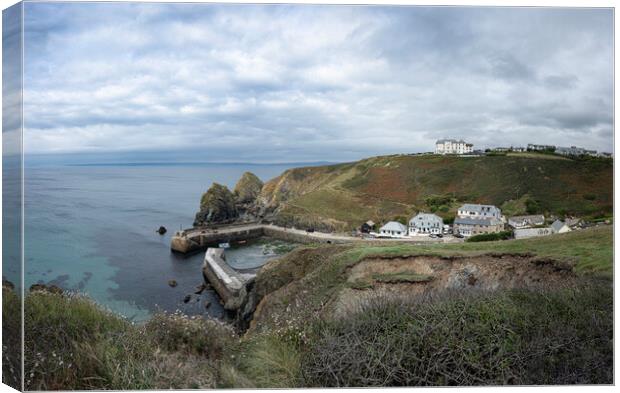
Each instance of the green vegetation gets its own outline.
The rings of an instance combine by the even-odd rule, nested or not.
[[[429,245],[414,245],[404,244],[385,246],[360,246],[351,251],[353,255],[361,257],[372,255],[436,255],[440,256],[461,255],[479,255],[485,253],[531,253],[542,257],[546,257],[573,262],[575,271],[581,274],[594,274],[611,278],[613,271],[613,226],[602,226],[584,230],[580,230],[562,234],[536,238],[502,241],[495,241],[476,243],[468,243]]]
[[[347,283],[349,288],[360,290],[370,289],[374,288],[374,284],[366,280],[355,280],[355,281]]]
[[[222,323],[178,315],[159,314],[143,325],[135,325],[104,310],[82,296],[36,291],[25,296],[25,348],[26,390],[146,389],[235,387],[240,388],[265,387],[365,386],[612,383],[613,296],[611,280],[613,243],[611,226],[607,226],[540,238],[476,243],[414,245],[401,243],[384,244],[316,245],[301,247],[266,265],[255,279],[256,297],[263,300],[248,332],[241,338]],[[433,285],[438,281],[413,270],[363,270],[377,265],[359,263],[369,258],[386,258],[386,264],[412,256],[430,257],[475,256],[498,253],[529,255],[574,263],[582,278],[571,289],[563,286],[536,290],[503,290],[491,292],[438,292],[428,296],[415,296],[406,301],[396,297],[367,297],[377,290],[372,284]],[[7,288],[3,292],[3,326],[19,326],[19,299]],[[346,293],[361,296],[354,302],[339,302]]]
[[[270,262],[259,274],[256,279],[256,288],[261,288],[260,297],[270,294],[279,293],[279,298],[271,296],[269,304],[262,304],[262,314],[254,317],[259,330],[263,331],[278,326],[282,321],[282,315],[288,315],[292,321],[305,321],[312,317],[326,304],[345,288],[351,288],[347,272],[361,261],[368,258],[385,258],[405,256],[436,256],[441,257],[464,256],[477,256],[487,254],[529,254],[542,258],[550,258],[568,263],[579,275],[593,275],[611,279],[613,268],[613,228],[607,226],[538,238],[470,243],[415,245],[404,243],[386,245],[386,243],[346,245],[320,246],[299,249],[281,259]]]
[[[611,285],[606,285],[543,293],[524,291],[510,291],[481,295],[455,295],[419,301],[407,301],[386,298],[365,302],[355,311],[344,317],[316,324],[306,347],[302,347],[301,371],[305,386],[370,387],[393,386],[427,386],[575,384],[613,383],[613,299]]]
[[[65,295],[38,291],[25,296],[25,390],[159,389],[177,388],[213,388],[216,382],[217,362],[226,346],[233,338],[232,330],[220,323],[178,315],[157,315],[145,325],[135,325],[116,315],[102,309],[86,297],[75,295]],[[19,306],[18,297],[5,290],[3,294],[3,308]],[[9,319],[19,318],[19,314],[12,314]]]
[[[412,272],[401,272],[399,273],[392,273],[374,274],[373,279],[378,282],[389,283],[418,283],[431,281],[434,278],[430,275],[425,275],[419,274]]]
[[[349,230],[370,219],[376,222],[384,222],[399,216],[409,217],[418,211],[432,211],[444,218],[453,217],[457,207],[464,202],[493,204],[500,207],[506,204],[507,214],[550,214],[589,217],[612,214],[613,208],[613,159],[574,160],[557,156],[531,152],[494,156],[470,157],[423,155],[402,155],[375,157],[351,163],[319,167],[290,169],[264,185],[262,195],[267,202],[279,204],[276,222],[302,227],[311,225],[318,229]]]
[[[481,242],[490,241],[505,240],[509,239],[513,237],[513,231],[500,231],[502,232],[490,233],[486,233],[472,236],[466,239],[467,242]]]
[[[233,192],[237,201],[241,203],[248,203],[253,202],[260,193],[263,186],[263,183],[257,176],[250,172],[245,172],[238,181],[235,186]]]
[[[21,380],[21,353],[22,346],[21,305],[18,297],[13,290],[5,289],[3,281],[2,302],[2,383],[6,384],[17,390],[23,390]]]

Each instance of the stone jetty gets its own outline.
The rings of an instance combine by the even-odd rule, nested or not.
[[[206,252],[203,267],[203,274],[205,279],[211,284],[222,300],[225,309],[230,310],[237,310],[245,298],[246,294],[246,284],[253,279],[255,275],[239,273],[235,270],[226,262],[224,249],[220,248],[208,248]]]

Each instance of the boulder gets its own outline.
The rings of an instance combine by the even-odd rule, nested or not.
[[[160,235],[164,235],[167,231],[167,230],[164,226],[160,226],[158,230],[157,231]]]
[[[205,309],[206,309],[210,308],[211,304],[212,303],[208,300],[207,299],[204,303],[204,305]]]
[[[250,172],[245,172],[236,184],[234,190],[234,194],[236,198],[238,203],[244,204],[253,203],[259,195],[263,187],[263,183],[257,176]]]
[[[188,303],[191,299],[191,294],[187,294],[189,295],[186,295],[183,301],[184,303]]]
[[[169,280],[168,283],[169,286],[172,287],[176,287],[178,285],[176,280]]]
[[[206,289],[206,285],[203,283],[196,287],[196,289],[195,294],[199,295]]]
[[[214,223],[224,223],[234,221],[238,216],[238,212],[236,206],[236,200],[234,195],[227,187],[214,182],[207,192],[202,195],[199,212],[195,216],[194,226],[202,226]]]

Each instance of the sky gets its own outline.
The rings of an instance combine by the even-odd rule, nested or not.
[[[348,161],[375,155],[432,151],[437,138],[462,138],[479,148],[537,143],[564,146],[576,145],[603,151],[613,151],[613,12],[609,9],[340,6],[282,5],[230,5],[115,3],[25,3],[25,42],[24,75],[25,150],[30,154],[119,155],[194,161],[270,162]]]

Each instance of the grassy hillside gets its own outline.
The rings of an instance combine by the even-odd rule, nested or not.
[[[411,245],[342,245],[306,247],[269,264],[258,274],[256,286],[264,300],[258,306],[252,328],[233,350],[235,356],[224,361],[221,384],[228,387],[378,386],[524,384],[609,383],[612,379],[612,315],[613,301],[611,280],[613,240],[611,226],[544,238],[471,244],[415,246]],[[563,261],[574,267],[578,274],[574,284],[553,286],[543,279],[543,290],[501,290],[493,292],[449,291],[426,297],[412,296],[419,280],[394,285],[395,291],[376,292],[378,297],[363,297],[343,308],[339,305],[347,293],[368,294],[368,288],[351,286],[351,279],[364,261],[375,268],[393,263],[416,264],[405,260],[412,256],[471,257],[488,255],[503,259],[516,253],[532,256],[553,277],[556,273],[562,277]]]
[[[455,209],[463,202],[489,203],[502,207],[508,215],[527,213],[551,213],[560,215],[597,216],[611,215],[613,200],[613,163],[608,159],[573,160],[549,155],[527,153],[498,156],[468,157],[424,155],[403,155],[375,157],[356,162],[336,165],[292,169],[266,183],[262,192],[262,200],[272,206],[279,205],[277,220],[282,223],[321,227],[340,230],[349,230],[369,219],[379,222],[407,217],[419,210],[432,211],[447,218],[454,216]]]
[[[579,276],[594,277],[610,280],[613,273],[613,227],[607,226],[540,238],[476,243],[442,244],[430,245],[392,244],[378,243],[372,246],[368,244],[320,246],[298,250],[283,258],[271,262],[262,269],[256,279],[258,295],[269,299],[259,306],[255,316],[254,327],[260,330],[283,323],[283,317],[295,324],[319,314],[328,314],[333,310],[335,301],[343,290],[351,287],[351,269],[365,260],[381,258],[430,257],[476,257],[497,254],[517,254],[530,255],[534,258],[550,258],[556,261],[567,263]]]

